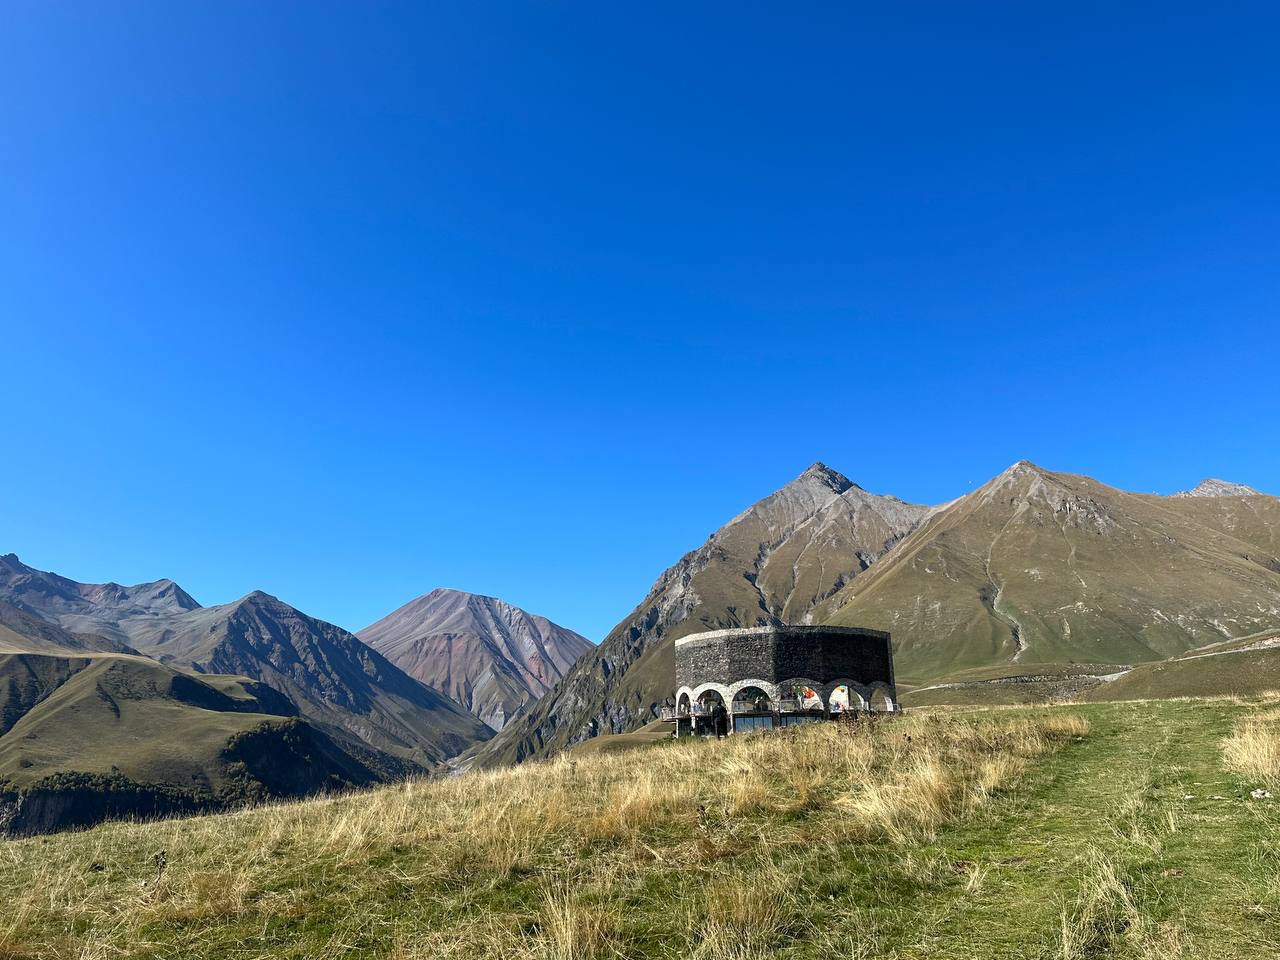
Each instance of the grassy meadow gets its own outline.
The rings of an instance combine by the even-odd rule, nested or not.
[[[1219,699],[929,713],[709,741],[662,742],[345,796],[164,823],[118,825],[0,844],[0,958],[216,957],[543,958],[875,958],[1275,956],[1280,947],[1280,801],[1252,797],[1276,778],[1276,702]]]

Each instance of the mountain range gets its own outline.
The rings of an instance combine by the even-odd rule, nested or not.
[[[492,736],[493,729],[441,689],[413,678],[359,638],[258,590],[230,604],[204,607],[170,580],[133,585],[85,584],[27,566],[11,553],[0,558],[0,830],[27,831],[88,823],[100,817],[204,809],[259,796],[286,796],[428,773],[463,750]],[[386,620],[403,634],[402,653],[419,641],[456,646],[458,656],[428,674],[448,682],[467,671],[463,686],[474,704],[504,719],[551,685],[587,640],[492,598],[474,598],[456,591],[438,591],[408,605]],[[489,611],[490,618],[464,616],[466,610]]]
[[[929,507],[869,493],[821,463],[733,519],[661,575],[641,604],[576,664],[559,686],[470,756],[478,764],[501,764],[547,755],[597,734],[627,732],[654,718],[657,707],[671,696],[674,639],[697,630],[760,624],[804,623],[858,625],[892,632],[896,672],[903,690],[952,678],[976,679],[1096,665],[1103,674],[1280,626],[1280,500],[1238,484],[1208,479],[1191,491],[1168,497],[1125,492],[1083,476],[1052,472],[1022,460],[981,487],[947,504]]]
[[[1018,680],[1020,695],[1105,695],[1108,682],[1121,689],[1194,691],[1198,671],[1225,690],[1234,663],[1248,663],[1255,674],[1280,652],[1271,638],[1280,626],[1280,500],[1239,484],[1211,479],[1172,497],[1135,493],[1020,461],[975,490],[943,505],[923,505],[869,492],[821,462],[735,517],[661,574],[642,600],[596,647],[574,632],[494,598],[439,588],[410,601],[354,635],[261,592],[205,608],[174,582],[85,584],[29,567],[12,554],[0,558],[0,831],[19,832],[92,822],[103,817],[211,809],[249,799],[290,796],[475,765],[494,765],[547,756],[597,735],[629,731],[650,722],[673,691],[673,641],[694,631],[737,626],[798,623],[865,626],[892,633],[900,693],[982,699]]]

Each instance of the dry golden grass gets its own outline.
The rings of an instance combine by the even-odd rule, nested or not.
[[[1223,746],[1224,757],[1228,767],[1240,773],[1258,777],[1272,784],[1280,784],[1280,710],[1272,710],[1249,716],[1239,722]]]
[[[1023,711],[966,718],[926,716],[819,725],[716,742],[682,741],[631,752],[570,758],[442,780],[412,782],[365,793],[164,823],[106,825],[86,833],[0,844],[0,957],[334,957],[352,954],[401,958],[507,956],[566,958],[659,955],[745,960],[766,956],[803,913],[795,899],[816,848],[928,837],[944,822],[963,815],[1019,774],[1030,759],[1086,732],[1085,719],[1062,711]]]

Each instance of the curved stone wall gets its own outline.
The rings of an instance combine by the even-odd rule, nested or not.
[[[728,629],[692,634],[675,641],[677,702],[686,696],[692,701],[708,691],[716,691],[727,704],[745,687],[760,687],[772,701],[791,696],[794,686],[809,686],[829,703],[832,692],[839,686],[848,686],[851,706],[868,706],[877,692],[887,699],[891,710],[896,701],[890,634],[861,628],[807,626]]]

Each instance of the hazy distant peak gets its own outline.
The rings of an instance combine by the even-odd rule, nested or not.
[[[1259,495],[1259,491],[1245,485],[1212,478],[1207,478],[1201,481],[1193,490],[1177,492],[1174,496],[1181,497],[1217,497],[1250,496]]]
[[[531,614],[499,598],[448,588],[437,588],[415,598],[356,635],[416,679],[462,703],[494,729],[501,729],[526,703],[548,692],[580,656],[593,646],[587,639],[539,615]]]

